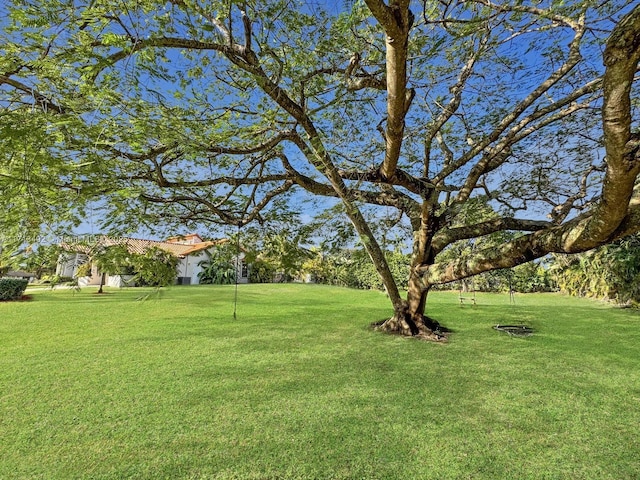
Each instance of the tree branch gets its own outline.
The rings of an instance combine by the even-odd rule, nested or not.
[[[67,109],[57,104],[43,94],[21,82],[4,75],[0,75],[0,85],[5,84],[10,86],[32,97],[42,111],[46,111],[50,109],[56,113],[61,114],[68,113]]]
[[[439,140],[440,146],[444,145],[442,138],[441,129],[450,119],[458,109],[461,103],[464,87],[473,72],[474,67],[477,61],[484,51],[489,38],[488,34],[482,37],[478,48],[474,50],[461,70],[456,84],[449,88],[452,97],[447,105],[437,117],[432,126],[429,127],[425,136],[425,148],[428,152],[435,137],[440,136]],[[446,149],[443,152],[448,153]]]
[[[552,224],[546,221],[539,221],[524,219],[519,219],[508,217],[503,217],[481,222],[476,224],[442,230],[435,235],[432,242],[432,247],[435,252],[440,252],[447,246],[456,241],[479,237],[502,231],[516,231],[525,232],[538,231],[550,227]]]
[[[418,273],[426,284],[432,285],[443,284],[462,279],[488,271],[513,267],[542,257],[550,253],[578,253],[594,248],[583,242],[578,249],[574,243],[568,243],[566,239],[575,235],[575,232],[583,232],[593,220],[592,215],[584,215],[573,219],[561,226],[556,226],[545,228],[517,238],[500,246],[482,250],[469,258],[462,258],[446,264],[437,263],[432,265],[426,265],[418,268]],[[640,201],[630,204],[622,221],[610,236],[610,241],[640,231]]]
[[[604,54],[605,73],[603,81],[604,94],[602,111],[605,149],[606,153],[606,169],[601,199],[590,220],[581,231],[574,231],[567,240],[567,249],[579,251],[594,247],[608,239],[618,227],[627,213],[627,207],[632,196],[635,183],[640,170],[640,159],[638,153],[638,139],[631,134],[631,88],[640,58],[640,6],[637,6],[617,24],[608,40]]]
[[[584,24],[577,30],[571,43],[567,60],[544,81],[515,106],[498,124],[490,134],[480,141],[476,143],[473,147],[454,163],[445,167],[434,177],[433,181],[437,184],[442,181],[452,173],[468,163],[469,161],[481,152],[484,151],[494,142],[530,107],[546,92],[555,85],[571,71],[581,61],[580,44],[585,32]]]
[[[408,34],[413,22],[413,14],[409,11],[409,0],[391,0],[389,7],[382,0],[365,0],[367,5],[383,28],[386,34],[386,74],[387,106],[387,126],[385,134],[386,146],[384,160],[380,168],[381,175],[385,178],[389,179],[393,177],[399,158],[404,134],[405,118],[415,94],[413,89],[407,91],[407,54]]]
[[[569,27],[577,31],[581,26],[581,22],[577,22],[571,18],[554,12],[549,10],[527,5],[501,5],[492,3],[490,0],[471,0],[475,2],[500,12],[509,12],[528,13]]]

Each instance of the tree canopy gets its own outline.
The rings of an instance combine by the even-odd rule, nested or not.
[[[0,50],[0,101],[3,129],[0,170],[4,206],[18,202],[20,220],[34,222],[63,213],[62,221],[81,213],[87,199],[99,199],[109,210],[105,228],[173,221],[189,225],[213,222],[240,227],[272,218],[306,195],[339,201],[365,246],[396,311],[384,328],[408,334],[428,334],[437,327],[423,312],[430,286],[528,262],[552,252],[576,254],[640,230],[640,206],[635,188],[640,169],[636,78],[640,53],[640,7],[626,1],[462,1],[356,0],[343,6],[301,1],[97,0],[86,3],[73,0],[7,0]],[[373,226],[390,211],[412,229],[413,252],[407,299],[401,296]],[[455,242],[511,231],[503,243],[454,260],[439,261],[439,255]],[[496,215],[479,218],[468,207],[480,199],[491,205]]]

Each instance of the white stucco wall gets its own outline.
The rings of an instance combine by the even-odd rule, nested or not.
[[[209,260],[211,256],[208,251],[204,250],[192,254],[179,259],[176,269],[177,277],[186,277],[190,280],[189,284],[194,285],[199,284],[198,274],[204,269],[198,264]],[[74,277],[77,271],[78,266],[88,261],[87,255],[80,253],[68,253],[59,258],[56,273],[61,276],[70,277]],[[245,255],[241,253],[238,258],[237,265],[238,283],[248,283],[248,279],[249,268],[242,268]],[[99,285],[100,281],[100,274],[95,267],[92,267],[92,277],[83,277],[79,279],[79,286],[95,285]],[[118,274],[113,276],[106,276],[105,281],[105,285],[117,287],[124,286],[124,283]]]
[[[76,273],[78,266],[83,264],[88,261],[87,255],[80,253],[66,253],[60,255],[56,269],[56,274],[60,276],[67,277],[74,277]]]
[[[134,276],[132,275],[108,275],[106,280],[107,286],[119,288],[126,287],[131,287],[136,286],[134,282],[131,281]]]
[[[202,267],[198,265],[201,262],[209,259],[210,255],[205,251],[200,251],[180,259],[177,268],[177,277],[189,277],[191,286],[199,284],[198,274],[202,271]]]

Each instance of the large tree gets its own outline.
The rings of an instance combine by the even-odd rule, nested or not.
[[[573,253],[587,250],[640,230],[640,204],[634,188],[640,168],[639,139],[634,121],[632,95],[640,54],[640,7],[624,1],[460,1],[358,0],[339,4],[287,0],[249,1],[182,0],[125,2],[113,0],[10,0],[3,28],[0,67],[2,117],[19,128],[33,124],[38,141],[20,134],[12,137],[25,143],[23,155],[2,151],[4,179],[29,181],[27,162],[42,164],[59,191],[74,191],[75,198],[100,198],[111,207],[111,226],[141,221],[219,222],[240,227],[265,218],[305,193],[341,202],[386,287],[395,312],[382,328],[405,334],[431,335],[436,326],[424,312],[429,288],[490,270],[515,266],[554,252]],[[394,210],[412,229],[413,254],[408,294],[401,297],[371,223],[380,218],[375,209]],[[479,249],[452,262],[438,262],[439,254],[453,243],[506,231],[513,232],[499,248]],[[467,203],[482,196],[498,213],[490,219],[474,217]]]

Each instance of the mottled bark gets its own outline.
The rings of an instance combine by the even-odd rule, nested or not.
[[[380,168],[380,172],[383,178],[390,179],[394,176],[400,155],[404,133],[405,117],[413,99],[415,92],[407,89],[407,50],[409,31],[413,23],[413,15],[409,9],[409,0],[392,0],[388,6],[378,0],[367,0],[366,3],[376,18],[384,28],[386,35],[386,71],[387,93],[387,123],[385,133],[385,140],[386,144],[384,161]]]
[[[407,292],[407,299],[402,309],[396,309],[393,317],[383,324],[381,328],[386,331],[414,336],[418,335],[440,340],[441,336],[436,331],[439,325],[425,315],[425,310],[430,284],[424,282],[425,277],[421,275],[420,266],[432,263],[434,256],[432,250],[431,243],[437,228],[438,218],[436,214],[437,196],[434,192],[422,205],[419,223],[419,227],[414,233],[413,243],[414,247],[411,261]]]

